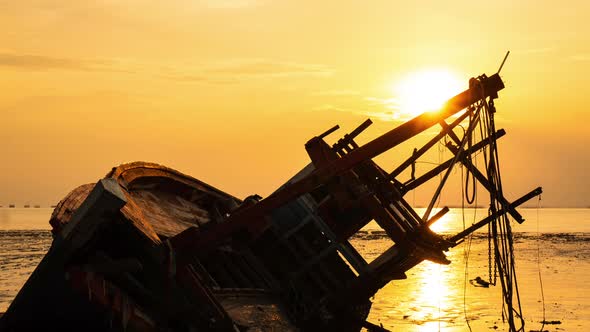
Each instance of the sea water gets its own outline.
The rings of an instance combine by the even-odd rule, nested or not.
[[[543,326],[544,331],[590,331],[590,209],[545,209],[519,209],[526,220],[523,224],[512,223],[514,238],[517,278],[525,324],[525,331],[536,331],[540,329],[542,320],[557,323]],[[447,252],[447,257],[453,262],[449,265],[439,265],[426,261],[407,272],[407,279],[392,281],[375,295],[368,320],[385,328],[397,331],[470,331],[507,331],[507,325],[502,320],[502,297],[500,284],[488,288],[480,287],[470,281],[479,276],[485,280],[489,280],[487,228],[485,227],[471,238]],[[4,311],[49,248],[52,240],[48,222],[52,209],[17,209],[0,208],[0,312]],[[350,242],[369,261],[393,244],[375,223],[370,223]],[[486,209],[452,209],[445,216],[432,226],[433,230],[446,235],[453,235],[487,215]],[[424,209],[418,209],[420,215]]]

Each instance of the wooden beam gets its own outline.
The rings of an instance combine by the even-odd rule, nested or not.
[[[178,252],[186,250],[200,250],[220,244],[232,234],[240,230],[246,229],[253,238],[270,226],[264,216],[274,209],[285,204],[297,197],[313,190],[335,176],[350,170],[362,162],[370,159],[400,144],[437,124],[441,121],[484,98],[497,96],[497,92],[505,87],[498,73],[491,76],[483,78],[479,87],[472,87],[450,99],[439,112],[422,114],[343,156],[330,162],[298,181],[284,187],[256,204],[237,211],[228,217],[226,221],[209,227],[205,235],[190,228],[172,238],[171,243]],[[196,241],[197,237],[208,239],[203,242]],[[191,233],[197,236],[193,238]]]
[[[91,191],[86,199],[74,213],[69,223],[65,225],[62,231],[56,235],[55,239],[58,243],[61,241],[67,241],[71,249],[77,249],[89,240],[94,234],[94,232],[104,220],[104,215],[116,213],[126,204],[127,200],[118,183],[115,179],[107,178],[99,181]],[[95,211],[102,211],[98,216]]]
[[[450,128],[443,128],[439,134],[433,138],[422,147],[419,149],[409,158],[401,164],[393,171],[389,174],[389,178],[392,179],[396,177],[400,174],[412,164],[420,157],[431,148],[445,136],[447,135],[449,130],[451,130],[462,122],[469,114],[469,112],[465,112],[465,113],[458,117],[453,123],[448,126]]]
[[[469,170],[488,192],[494,192],[498,200],[502,205],[507,207],[508,211],[515,220],[519,223],[525,222],[523,218],[515,209],[511,208],[508,201],[502,196],[500,192],[495,191],[490,182],[485,175],[480,172],[467,158],[463,157],[463,156],[467,155],[460,149],[447,145],[447,147],[450,151],[456,155],[463,152],[462,158],[460,158],[460,162]],[[459,146],[461,141],[452,131],[449,135],[454,142]],[[444,121],[440,121],[443,127],[448,126]]]
[[[435,222],[445,215],[449,210],[450,209],[446,206],[445,206],[434,215],[426,222],[424,224],[425,227],[429,227],[430,226]]]
[[[340,128],[339,125],[335,125],[335,126],[329,129],[323,133],[318,136],[318,137],[322,139],[326,137]]]
[[[428,181],[447,169],[453,161],[453,157],[436,167],[414,180],[409,182],[403,186],[402,191],[403,196],[409,191],[414,189]],[[465,154],[471,154],[481,149],[490,144],[492,140],[496,140],[504,136],[506,133],[503,129],[499,129],[494,135],[483,140],[474,145],[469,149],[465,150]]]
[[[453,247],[460,243],[458,241],[462,239],[476,230],[486,225],[498,217],[508,212],[507,209],[500,209],[493,214],[487,217],[467,228],[463,231],[448,239],[448,241],[454,243]],[[509,205],[511,209],[514,209],[525,202],[542,193],[542,188],[538,187],[515,201]]]
[[[115,179],[103,179],[98,182],[85,200],[73,215],[70,221],[56,237],[51,247],[14,299],[0,322],[0,330],[4,331],[15,330],[42,330],[54,326],[59,326],[67,330],[84,322],[96,318],[95,313],[84,306],[90,306],[76,294],[66,279],[64,268],[70,261],[74,255],[81,255],[100,229],[114,219],[126,202],[125,196]],[[47,307],[64,306],[63,316],[56,315],[56,311],[47,309]]]

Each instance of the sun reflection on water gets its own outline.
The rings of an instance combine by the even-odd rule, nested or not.
[[[418,278],[418,285],[416,301],[422,304],[420,310],[410,318],[421,323],[434,322],[438,325],[438,321],[449,308],[451,304],[449,300],[457,290],[452,285],[448,284],[448,271],[444,271],[446,267],[427,261],[422,263],[422,267],[414,278]],[[424,329],[424,331],[430,331],[430,329]]]
[[[375,298],[376,302],[369,318],[373,321],[382,322],[390,328],[402,331],[423,331],[456,330],[458,324],[463,325],[463,283],[464,273],[459,251],[447,252],[448,257],[454,262],[450,265],[441,265],[428,261],[424,261],[406,272],[408,279],[404,280],[394,280],[381,289]],[[362,253],[367,255],[369,262],[391,245],[391,240],[384,238],[372,239],[370,247],[363,247]],[[454,230],[453,213],[447,213],[431,226],[432,231],[445,233]],[[437,213],[436,209],[432,214]]]
[[[440,219],[433,223],[430,227],[431,230],[437,233],[445,233],[450,231],[451,230],[450,223],[451,223],[453,218],[452,217],[451,212],[447,212],[447,213],[440,218]],[[434,209],[430,215],[434,215],[438,212],[442,209]]]
[[[396,329],[407,331],[437,331],[454,327],[462,318],[462,284],[457,283],[461,273],[460,269],[453,269],[449,266],[441,265],[428,261],[424,261],[408,272],[408,280],[393,281],[380,290],[378,295],[379,305],[374,307],[373,317],[379,317],[379,320],[391,323],[396,322]]]
[[[468,319],[476,331],[494,326],[498,308],[489,304],[498,302],[499,289],[475,288],[468,283],[471,278],[487,275],[487,242],[480,241],[472,248],[475,253],[470,260],[468,274],[465,273],[465,260],[463,244],[445,253],[452,263],[448,265],[441,265],[428,261],[424,261],[407,271],[407,280],[393,280],[379,291],[373,299],[374,304],[369,317],[369,321],[383,324],[387,328],[397,331],[408,332],[421,331],[433,331],[466,332],[470,330],[464,320]],[[374,222],[366,226],[367,238],[351,241],[367,261],[371,261],[391,246],[392,242],[386,235],[375,237],[382,229]],[[474,211],[465,209],[470,214],[463,218],[460,211],[451,210],[430,226],[431,230],[444,236],[454,235],[463,229],[463,223],[470,225],[474,219]],[[416,208],[418,215],[424,215],[425,208]],[[481,317],[486,315],[491,318],[482,321]],[[440,209],[432,210],[431,215],[435,215]]]

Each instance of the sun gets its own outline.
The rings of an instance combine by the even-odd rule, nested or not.
[[[398,82],[393,88],[393,92],[395,96],[396,103],[395,107],[399,113],[395,117],[404,118],[412,118],[426,112],[438,111],[448,99],[466,89],[467,82],[459,79],[457,75],[450,70],[442,69],[429,69],[411,73]]]

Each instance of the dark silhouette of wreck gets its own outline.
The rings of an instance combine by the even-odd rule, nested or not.
[[[420,115],[362,146],[354,138],[372,123],[367,121],[331,146],[324,140],[337,126],[308,141],[305,146],[312,162],[271,195],[263,199],[255,195],[242,200],[189,176],[157,164],[138,162],[118,166],[96,183],[79,186],[57,205],[50,220],[54,241],[49,251],[20,291],[0,321],[1,331],[59,330],[64,331],[196,331],[296,330],[357,331],[364,327],[372,331],[385,330],[365,320],[371,307],[370,298],[389,281],[406,278],[405,272],[425,260],[448,265],[444,252],[460,243],[466,235],[508,213],[521,223],[522,218],[514,208],[542,192],[540,187],[511,203],[504,197],[493,173],[479,171],[471,161],[471,154],[493,146],[505,132],[492,130],[476,143],[471,135],[485,107],[493,120],[493,101],[504,86],[499,74],[472,79],[470,88],[449,100],[440,112]],[[448,207],[431,216],[432,203],[424,216],[419,216],[403,198],[405,194],[442,173],[446,176],[455,163],[462,163],[490,193],[499,208],[491,208],[491,215],[455,236],[444,237],[431,231],[429,226],[447,212]],[[348,240],[371,220],[375,220],[392,240],[392,246],[371,262],[365,261]],[[374,162],[373,158],[435,125],[441,126],[440,132],[425,145],[409,154],[409,159],[389,173]],[[453,157],[430,171],[406,181],[399,180],[403,171],[446,136]],[[469,125],[461,138],[452,130],[467,121]]]

